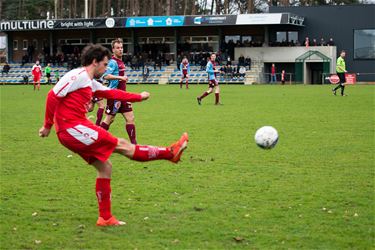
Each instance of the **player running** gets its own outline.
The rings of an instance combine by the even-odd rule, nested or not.
[[[116,39],[111,42],[113,55],[109,62],[108,66],[103,78],[109,81],[109,88],[114,89],[118,89],[126,91],[126,83],[128,79],[125,73],[125,65],[122,60],[123,52],[123,44],[122,39]],[[115,100],[107,100],[106,115],[103,122],[99,125],[102,127],[107,130],[108,130],[115,117],[117,113],[121,113],[124,118],[126,123],[125,128],[130,139],[131,143],[136,144],[136,133],[134,117],[134,113],[130,102]]]
[[[216,54],[214,53],[210,55],[210,59],[207,64],[206,67],[206,72],[208,73],[209,85],[209,89],[203,93],[200,97],[197,97],[198,104],[201,105],[202,99],[212,93],[215,88],[215,105],[220,105],[220,90],[218,81],[216,77],[220,72],[220,70],[215,67],[216,65],[216,61],[215,63],[216,58]]]
[[[126,140],[121,138],[117,138],[104,129],[93,124],[86,116],[88,106],[90,106],[92,97],[98,97],[123,101],[138,102],[148,99],[150,95],[147,91],[139,94],[131,93],[115,89],[110,89],[97,82],[94,78],[99,77],[105,72],[110,53],[106,48],[100,45],[88,45],[82,52],[82,63],[83,67],[72,70],[63,76],[59,82],[49,92],[47,98],[44,124],[39,131],[39,136],[44,137],[48,136],[54,123],[58,139],[62,145],[81,156],[87,162],[95,167],[98,173],[96,181],[96,192],[99,208],[99,216],[96,225],[101,226],[119,226],[127,223],[118,220],[111,214],[111,181],[112,165],[109,158],[112,153],[122,154],[132,160],[139,161],[148,161],[164,159],[174,163],[178,163],[183,152],[187,147],[188,136],[185,132],[177,142],[168,147],[143,146],[131,144]]]
[[[42,69],[40,65],[39,66],[39,61],[36,61],[32,68],[33,82],[34,92],[37,87],[38,91],[40,90],[40,82],[42,75]]]
[[[188,89],[188,81],[190,73],[190,65],[187,58],[185,56],[180,64],[181,79],[180,80],[180,88],[182,88],[182,83],[185,78],[186,80],[186,89]]]

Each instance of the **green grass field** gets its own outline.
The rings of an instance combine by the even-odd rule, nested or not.
[[[117,228],[99,228],[94,225],[98,216],[95,189],[96,171],[78,156],[66,157],[72,153],[58,143],[55,133],[45,139],[39,138],[37,132],[43,122],[45,97],[49,87],[43,86],[41,92],[33,92],[31,86],[1,86],[1,205],[0,248],[5,249],[349,249],[374,249],[374,147],[374,108],[375,86],[349,86],[346,90],[348,97],[333,96],[329,86],[222,86],[222,106],[214,106],[214,95],[205,98],[201,107],[197,105],[195,98],[207,85],[193,86],[187,91],[174,86],[146,86],[129,86],[129,91],[137,92],[144,90],[151,92],[151,100],[134,105],[139,144],[168,145],[186,131],[190,134],[190,143],[181,163],[177,166],[165,161],[138,163],[117,155],[111,157],[113,164],[112,193],[112,211],[115,216],[126,221],[128,226]],[[255,145],[253,137],[256,129],[264,125],[272,125],[280,132],[279,144],[272,150],[262,150]],[[114,135],[127,138],[123,118],[119,116],[110,130]]]

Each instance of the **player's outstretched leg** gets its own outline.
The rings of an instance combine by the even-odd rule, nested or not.
[[[111,210],[111,186],[110,181],[111,183],[112,163],[108,160],[104,162],[97,160],[91,164],[96,168],[98,172],[98,176],[96,180],[96,194],[98,202],[99,212],[99,217],[96,224],[98,226],[121,226],[126,224],[125,222],[118,220],[112,215]]]
[[[186,79],[186,89],[190,88],[188,87],[189,83],[188,85],[188,79]]]
[[[199,97],[197,97],[198,104],[201,105],[202,99],[209,95],[211,92],[212,94],[212,88],[208,88],[210,89],[206,91]]]
[[[118,139],[118,144],[114,151],[114,152],[119,153],[133,160],[143,162],[147,161],[160,160],[168,160],[174,163],[178,163],[180,160],[182,154],[187,147],[188,141],[188,135],[185,131],[182,135],[179,140],[168,147],[161,147],[145,145],[135,145],[130,143],[124,139]]]

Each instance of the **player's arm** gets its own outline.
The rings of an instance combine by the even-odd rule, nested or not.
[[[52,88],[48,93],[46,103],[46,108],[45,115],[44,124],[40,130],[39,131],[39,136],[42,137],[46,137],[49,135],[51,128],[53,125],[53,123],[55,111],[59,102],[60,102],[61,98],[58,97],[53,90]]]
[[[120,80],[127,81],[127,76],[120,76],[114,75],[115,70],[119,68],[118,67],[117,62],[111,59],[108,64],[106,72],[103,75],[103,79],[108,80]]]
[[[98,97],[102,98],[120,100],[118,101],[136,102],[140,102],[144,100],[147,100],[150,96],[151,95],[147,92],[141,92],[140,94],[136,93],[132,93],[116,89],[111,89],[105,86],[104,86],[95,80],[93,80],[93,87],[94,97]]]
[[[190,75],[190,64],[188,64],[187,67],[187,74]]]

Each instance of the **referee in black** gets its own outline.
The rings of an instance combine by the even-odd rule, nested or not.
[[[346,66],[345,61],[344,59],[346,55],[346,51],[342,50],[339,57],[338,57],[336,65],[336,72],[340,80],[339,84],[336,88],[332,89],[334,95],[336,95],[336,91],[340,88],[341,88],[341,96],[345,96],[344,92],[346,79],[345,80]]]

